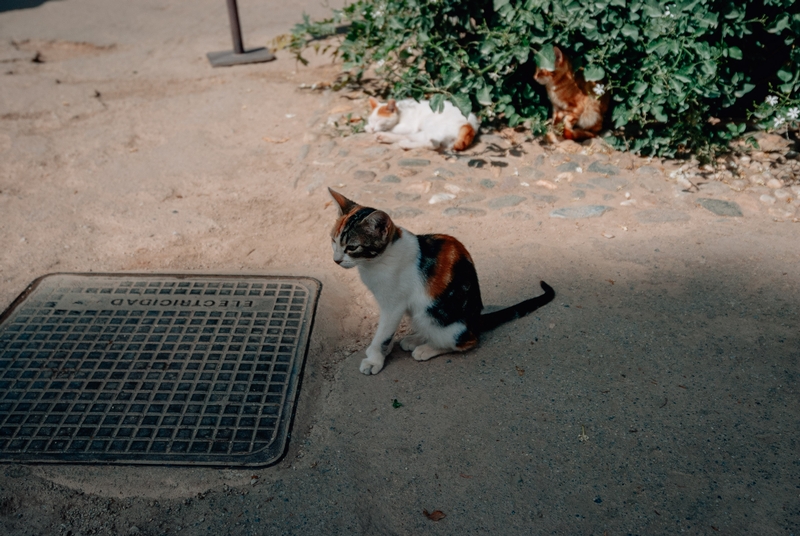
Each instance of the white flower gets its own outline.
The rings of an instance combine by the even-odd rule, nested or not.
[[[793,108],[788,110],[787,115],[788,118],[792,120],[797,120],[800,115],[800,108],[796,107]]]
[[[385,63],[385,60],[383,59],[381,59],[376,62],[376,67],[378,68],[382,67]]]
[[[493,72],[488,74],[488,77],[492,79],[493,81],[497,81],[500,75],[496,72]]]
[[[766,103],[772,106],[774,106],[778,103],[778,99],[777,96],[771,95],[765,99]]]
[[[593,89],[593,91],[598,97],[603,95],[605,92],[605,86],[602,84],[596,84]]]
[[[377,10],[373,12],[373,16],[376,18],[382,17],[384,14],[385,13],[381,10]]]
[[[774,120],[774,128],[778,128],[785,122],[785,118],[781,116],[776,116]]]

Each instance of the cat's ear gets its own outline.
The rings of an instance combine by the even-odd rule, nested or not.
[[[363,220],[364,224],[371,234],[382,239],[387,239],[393,229],[394,225],[388,214],[380,210],[376,210]]]
[[[396,100],[394,99],[390,99],[387,104],[386,108],[388,112],[393,113],[397,111]]]
[[[379,101],[373,97],[369,97],[368,101],[369,101],[370,110],[372,111],[373,110],[379,106]]]
[[[559,65],[563,63],[564,59],[563,53],[561,51],[557,46],[553,46],[553,48],[555,55],[555,61],[556,65]]]
[[[328,187],[329,192],[334,199],[337,203],[340,211],[340,215],[344,215],[350,213],[354,208],[358,206],[356,203]]]

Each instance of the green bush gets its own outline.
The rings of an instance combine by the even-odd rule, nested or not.
[[[601,80],[613,98],[606,126],[612,130],[607,140],[615,147],[647,155],[672,156],[692,153],[707,159],[726,149],[731,139],[742,136],[748,125],[763,128],[797,127],[797,108],[800,103],[800,17],[792,0],[683,0],[665,4],[652,0],[597,0],[590,2],[563,0],[359,0],[320,22],[306,21],[295,28],[293,46],[299,57],[313,39],[335,34],[337,28],[343,29],[335,49],[349,75],[359,81],[371,67],[387,84],[387,92],[396,97],[429,98],[436,109],[447,99],[464,111],[474,110],[486,121],[516,126],[525,123],[536,135],[544,133],[550,108],[544,88],[533,81],[536,54],[554,44],[566,52],[588,80]],[[778,97],[776,104],[764,103],[770,95]]]

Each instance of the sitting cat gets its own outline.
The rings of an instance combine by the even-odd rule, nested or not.
[[[476,346],[480,334],[509,321],[526,315],[554,299],[554,290],[544,282],[539,282],[545,294],[488,314],[481,314],[483,307],[477,275],[472,259],[464,246],[453,237],[439,234],[417,235],[395,225],[385,212],[360,205],[329,189],[339,208],[339,215],[331,234],[334,262],[345,268],[357,267],[362,280],[375,297],[380,308],[380,317],[377,330],[360,365],[360,371],[365,374],[376,374],[383,368],[385,357],[391,351],[394,334],[405,314],[410,315],[413,333],[400,341],[401,349],[412,352],[413,359],[424,361],[444,353],[468,350]]]
[[[392,99],[383,104],[370,96],[369,103],[371,111],[365,130],[370,133],[375,133],[378,141],[384,143],[396,143],[404,149],[423,147],[436,150],[449,149],[463,151],[471,144],[479,127],[479,123],[475,115],[471,113],[466,119],[461,111],[449,102],[445,102],[442,112],[433,112],[428,101],[419,102],[409,99],[398,101]]]
[[[597,98],[594,93],[595,84],[591,82],[586,82],[580,72],[576,77],[569,60],[558,47],[553,47],[555,55],[555,70],[549,71],[538,67],[533,78],[539,83],[546,86],[548,96],[553,108],[553,126],[563,123],[563,134],[564,138],[576,141],[595,137],[602,130],[603,118],[609,103],[609,94],[598,91],[601,95]]]

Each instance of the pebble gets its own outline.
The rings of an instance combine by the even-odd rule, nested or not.
[[[523,220],[527,220],[531,219],[531,215],[525,212],[521,211],[512,211],[503,214],[502,216],[512,219]]]
[[[456,195],[451,193],[437,193],[430,198],[428,202],[430,204],[435,204],[450,201],[455,199]]]
[[[405,158],[407,159],[402,159],[397,162],[398,166],[405,167],[424,167],[430,165],[430,160],[410,158]]]
[[[573,206],[556,209],[550,212],[550,217],[556,218],[575,219],[581,219],[601,216],[607,211],[611,209],[610,207],[602,205],[586,205],[584,206]]]
[[[515,206],[521,203],[527,199],[521,196],[515,195],[508,195],[501,197],[492,199],[488,203],[489,208],[493,209],[497,209],[510,207]]]
[[[394,219],[412,218],[423,214],[423,211],[416,208],[402,206],[390,211],[390,217]]]
[[[766,184],[769,188],[776,189],[782,188],[784,185],[782,180],[775,178],[773,178],[768,180]]]
[[[572,193],[572,199],[579,200],[585,198],[586,194],[584,190],[577,189],[579,190],[574,190]]]
[[[371,171],[365,170],[357,170],[354,174],[354,179],[363,182],[370,182],[376,178],[376,173]]]
[[[626,187],[629,183],[625,180],[621,178],[617,177],[596,177],[588,181],[592,184],[606,190],[613,191]]]
[[[562,164],[557,167],[555,171],[562,172],[576,172],[580,173],[582,171],[578,162],[571,161]],[[581,171],[576,171],[580,169]]]
[[[615,175],[619,174],[619,168],[613,165],[601,163],[600,161],[593,161],[589,166],[587,170],[589,172],[598,173],[608,175]]]
[[[789,199],[793,196],[792,195],[789,190],[783,189],[778,189],[773,192],[773,196],[777,199],[786,201],[785,200]]]
[[[417,193],[395,192],[395,199],[402,202],[411,202],[419,200],[421,197],[421,195]]]
[[[495,188],[496,182],[490,179],[484,179],[479,182],[479,184],[483,187],[489,189]]]
[[[543,202],[548,204],[552,204],[558,201],[558,197],[551,195],[546,195],[532,194],[532,198],[537,201]]]
[[[443,213],[446,216],[483,216],[487,213],[485,210],[481,209],[466,207],[451,207],[444,210]]]
[[[554,183],[550,181],[546,180],[539,180],[535,183],[537,186],[541,186],[552,190],[557,189],[557,185]]]
[[[381,180],[381,182],[386,183],[400,183],[401,181],[400,177],[399,177],[395,175],[385,175]]]
[[[776,198],[772,196],[767,194],[764,194],[760,196],[759,200],[763,203],[771,205],[774,205],[776,202]]]
[[[636,170],[636,174],[639,175],[651,177],[659,177],[663,176],[662,171],[652,166],[645,165],[641,167]]]
[[[717,199],[707,198],[697,198],[697,203],[713,213],[720,216],[731,217],[742,217],[743,215],[741,209],[737,203]]]
[[[433,175],[438,177],[451,178],[455,177],[455,173],[452,171],[441,167],[434,170]]]
[[[524,167],[518,170],[518,175],[521,179],[536,180],[541,179],[545,177],[545,173],[541,170],[530,167]]]

